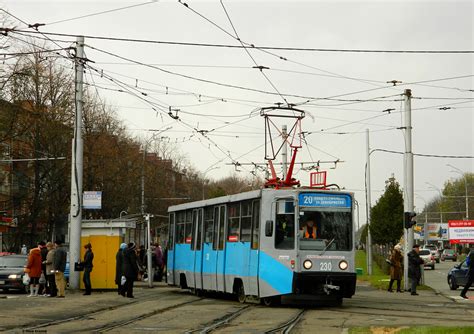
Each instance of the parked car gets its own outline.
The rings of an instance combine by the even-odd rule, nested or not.
[[[24,268],[27,263],[27,255],[5,255],[0,257],[0,287],[3,291],[7,291],[11,289],[19,290],[28,291],[28,286],[23,284]]]
[[[430,250],[431,249],[421,249],[419,254],[422,259],[423,259],[425,268],[426,267],[430,267],[433,271],[435,268],[435,259]]]
[[[422,248],[427,249],[429,249],[432,255],[434,256],[436,263],[439,263],[440,261],[440,253],[437,246],[435,245],[426,245]]]
[[[453,262],[457,261],[457,253],[452,249],[444,249],[441,255],[441,261],[450,260],[455,261]]]
[[[451,290],[456,290],[459,286],[463,286],[466,284],[467,280],[468,265],[464,261],[459,264],[454,265],[454,267],[450,270],[449,271],[447,275],[447,281],[449,286]]]

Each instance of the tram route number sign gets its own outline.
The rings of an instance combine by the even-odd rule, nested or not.
[[[468,243],[474,243],[474,220],[448,220],[448,230],[449,240],[451,244]]]
[[[311,193],[300,193],[299,196],[299,205],[303,207],[320,207],[343,208],[351,208],[351,199],[349,195],[335,195],[331,194]]]

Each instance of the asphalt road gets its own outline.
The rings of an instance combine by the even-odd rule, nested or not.
[[[458,289],[454,291],[449,289],[447,282],[447,273],[455,264],[459,264],[459,262],[447,261],[440,261],[440,263],[436,263],[435,270],[425,268],[424,272],[425,284],[429,286],[438,292],[453,299],[461,299],[459,295],[462,288],[458,288]],[[472,287],[467,295],[474,298],[474,287]]]

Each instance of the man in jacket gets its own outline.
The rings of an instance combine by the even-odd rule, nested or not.
[[[474,250],[471,249],[471,250],[466,259],[469,263],[468,267],[468,271],[467,275],[468,275],[466,284],[463,289],[460,295],[460,296],[465,299],[469,299],[466,295],[467,292],[471,286],[474,280]]]
[[[55,240],[55,246],[56,250],[55,251],[53,261],[53,269],[55,272],[55,281],[58,291],[57,298],[64,298],[65,296],[66,281],[65,280],[64,274],[66,267],[67,258],[67,254],[66,250],[62,246],[62,240]]]
[[[139,270],[137,262],[136,247],[135,243],[132,242],[128,244],[128,249],[124,253],[123,263],[124,269],[124,275],[126,278],[124,289],[128,298],[134,298],[133,293],[133,286],[134,282],[137,278]]]
[[[89,243],[84,246],[86,250],[84,257],[83,265],[84,267],[83,282],[85,287],[85,291],[84,295],[91,295],[91,291],[92,289],[91,285],[90,274],[93,268],[93,261],[94,255],[92,251],[92,247],[90,243]]]
[[[419,255],[420,249],[419,245],[415,244],[412,250],[407,254],[408,260],[408,276],[411,280],[411,295],[418,295],[416,288],[421,277],[421,270],[420,266],[424,264],[423,259]]]

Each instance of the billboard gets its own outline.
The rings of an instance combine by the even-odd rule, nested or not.
[[[451,244],[466,243],[474,243],[474,220],[448,220],[449,232],[449,240]]]
[[[426,231],[427,237],[426,241],[427,240],[435,241],[448,240],[448,224],[442,223],[444,224],[438,223],[429,223],[427,227],[427,233]]]

